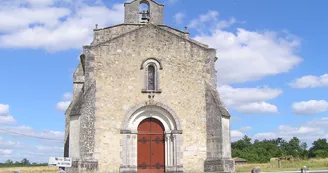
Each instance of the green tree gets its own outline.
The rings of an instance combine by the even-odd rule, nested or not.
[[[22,165],[30,165],[30,163],[28,159],[24,158],[21,162]]]
[[[251,137],[250,139],[246,134],[242,139],[237,141],[232,144],[232,147],[236,149],[242,150],[252,145],[251,141]]]
[[[13,161],[9,159],[5,161],[5,165],[12,165],[13,163]]]
[[[308,146],[305,142],[301,142],[297,137],[294,137],[290,140],[288,142],[280,138],[268,140],[261,140],[263,141],[256,140],[252,143],[250,138],[248,136],[244,136],[243,138],[237,141],[232,143],[232,157],[239,157],[248,160],[248,162],[252,163],[256,162],[261,163],[270,161],[270,158],[275,157],[280,157],[290,155],[294,157],[305,159],[312,157],[328,157],[328,143],[326,139],[319,139],[313,142],[313,146],[307,151]]]
[[[328,157],[328,146],[327,139],[318,139],[318,140],[313,142],[313,146],[309,149],[309,156],[312,157]]]
[[[286,149],[287,155],[292,155],[294,157],[300,157],[302,152],[301,143],[299,139],[297,137],[293,137],[289,142]]]
[[[301,144],[301,150],[302,148],[301,155],[302,160],[303,159],[307,159],[308,157],[307,143],[303,142]]]

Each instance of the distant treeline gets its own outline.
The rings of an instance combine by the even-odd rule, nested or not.
[[[17,162],[14,162],[11,160],[10,159],[5,161],[4,163],[0,163],[0,167],[12,167],[27,166],[46,166],[49,164],[45,163],[30,163],[30,161],[28,159],[24,158],[21,162],[15,161]]]
[[[297,137],[293,137],[291,140],[287,141],[281,138],[274,139],[270,140],[261,140],[263,141],[255,140],[252,144],[251,140],[253,140],[247,136],[242,137],[244,138],[232,143],[232,157],[236,157],[245,159],[251,163],[264,163],[270,161],[270,158],[288,157],[293,156],[293,158],[303,159],[314,158],[328,158],[328,146],[327,139],[319,139],[313,142],[311,148],[307,149],[308,148],[306,143],[300,141]]]
[[[287,141],[281,138],[274,139],[268,140],[261,140],[263,141],[256,140],[252,143],[252,139],[245,135],[243,138],[231,144],[232,150],[232,157],[236,157],[246,159],[250,163],[262,163],[269,162],[271,158],[287,157],[293,156],[293,158],[303,159],[314,158],[328,158],[328,144],[327,139],[318,139],[312,143],[312,147],[308,149],[306,142],[301,142],[297,137],[293,137],[291,140]],[[8,160],[3,163],[0,163],[0,167],[6,167],[29,166],[45,166],[49,164],[45,163],[30,163],[29,159],[24,158],[21,162]]]

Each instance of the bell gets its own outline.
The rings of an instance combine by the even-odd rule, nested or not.
[[[142,13],[142,18],[140,19],[145,20],[149,20],[148,13],[147,11],[142,11],[141,15]]]

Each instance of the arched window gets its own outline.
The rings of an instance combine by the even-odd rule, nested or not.
[[[149,65],[148,68],[148,78],[147,89],[150,91],[154,91],[156,88],[156,78],[155,69],[154,65]]]
[[[154,58],[150,58],[145,60],[144,60],[141,65],[141,70],[144,70],[145,77],[144,80],[144,89],[142,89],[142,92],[145,93],[161,93],[161,91],[159,88],[159,70],[163,70],[162,69],[161,63]]]

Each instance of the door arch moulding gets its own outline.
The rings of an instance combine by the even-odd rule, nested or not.
[[[182,132],[181,128],[180,121],[174,111],[167,106],[161,103],[156,102],[151,104],[143,103],[145,104],[140,104],[131,109],[126,116],[122,124],[121,134],[123,135],[121,142],[122,150],[121,155],[122,163],[120,169],[120,173],[131,172],[137,172],[137,143],[138,125],[144,120],[148,118],[154,118],[158,120],[163,124],[165,131],[165,172],[183,172],[183,167],[180,162],[181,156],[181,150]]]

